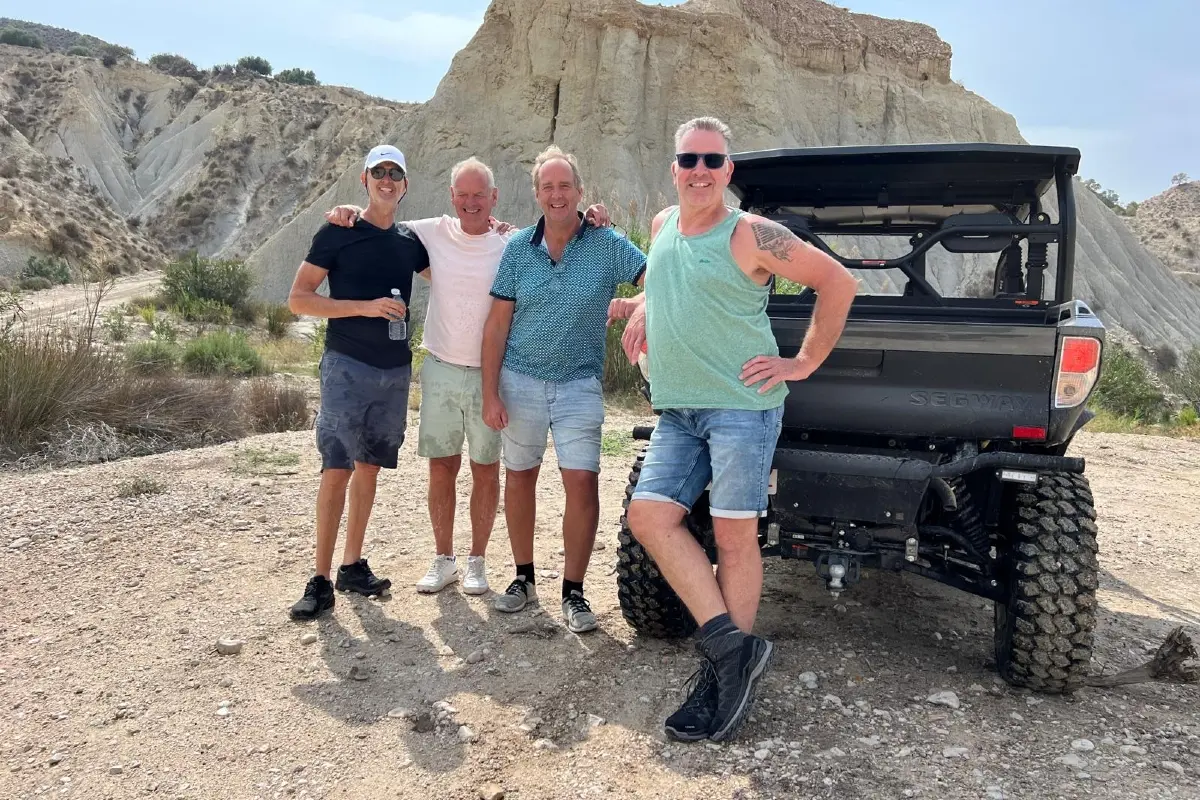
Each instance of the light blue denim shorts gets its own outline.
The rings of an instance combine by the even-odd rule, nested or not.
[[[632,499],[675,503],[689,511],[711,481],[709,504],[712,517],[735,519],[756,518],[766,509],[771,466],[782,423],[783,405],[766,411],[752,411],[725,409],[668,409],[662,412],[655,427]]]
[[[547,444],[547,434],[551,432],[560,469],[584,470],[598,473],[600,469],[600,448],[604,411],[602,387],[598,378],[591,377],[565,382],[549,382],[504,368],[500,374],[499,393],[508,415],[508,423],[502,432],[504,466],[517,472],[531,469],[541,464]]]

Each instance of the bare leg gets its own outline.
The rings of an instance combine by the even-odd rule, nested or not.
[[[763,565],[757,536],[758,518],[734,519],[713,517],[714,529],[718,553],[717,579],[723,600],[732,621],[743,632],[748,633],[752,631],[760,601],[763,578]]]
[[[561,472],[566,496],[563,523],[563,534],[565,558],[564,575],[565,580],[582,582],[585,576],[596,537],[599,513],[598,474],[587,470],[573,470],[563,469]]]
[[[355,469],[349,485],[349,507],[347,519],[346,539],[343,555],[343,565],[349,565],[360,559],[367,525],[375,496],[379,467],[355,461]]]
[[[486,465],[472,462],[470,463],[472,474],[472,490],[470,504],[470,511],[472,530],[472,541],[471,556],[484,556],[493,528],[498,506],[500,465],[499,461]]]
[[[536,486],[540,465],[529,470],[521,471],[506,470],[505,493],[505,513],[510,542],[515,564],[525,564],[532,563],[534,559],[534,531],[536,515]]]
[[[685,512],[680,506],[667,502],[648,500],[635,500],[630,503],[627,516],[632,532],[655,561],[659,569],[687,607],[698,624],[702,625],[727,611],[717,580],[704,550],[682,523]]]
[[[315,557],[315,573],[330,578],[332,559],[345,502],[346,488],[352,474],[351,470],[325,469],[322,474],[318,493],[316,513],[316,531],[317,539]]]
[[[435,540],[436,554],[450,556],[454,555],[453,536],[456,502],[456,480],[461,464],[461,455],[429,459],[428,509]]]

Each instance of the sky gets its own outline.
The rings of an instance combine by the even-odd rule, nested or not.
[[[1024,137],[1032,143],[1070,145],[1082,150],[1080,173],[1117,192],[1123,202],[1142,200],[1165,189],[1178,171],[1200,179],[1200,0],[838,0],[852,11],[931,24],[953,49],[952,78],[1014,116]],[[59,0],[43,5],[0,0],[0,14],[84,32],[133,48],[140,60],[161,52],[182,54],[202,67],[234,62],[243,55],[263,55],[276,70],[291,67],[312,69],[323,83],[350,86],[390,100],[423,101],[433,96],[455,53],[469,41],[482,20],[488,0],[395,0],[385,3],[359,0],[257,0]]]

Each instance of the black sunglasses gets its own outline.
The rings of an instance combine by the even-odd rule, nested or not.
[[[721,168],[725,163],[727,155],[723,153],[677,153],[675,157],[676,161],[681,168],[686,169],[692,169],[696,167],[702,157],[705,167],[711,170],[715,170]]]
[[[405,171],[399,167],[392,167],[374,166],[369,169],[369,173],[371,177],[378,180],[388,176],[395,181],[399,181],[405,178]]]

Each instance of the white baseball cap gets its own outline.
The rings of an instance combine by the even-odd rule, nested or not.
[[[396,164],[407,173],[407,169],[405,157],[401,151],[395,147],[390,145],[380,145],[371,149],[365,158],[364,171],[384,162],[392,162]]]

